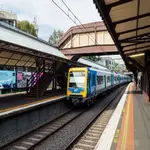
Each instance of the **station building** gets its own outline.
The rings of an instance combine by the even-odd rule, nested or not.
[[[16,26],[17,22],[17,15],[11,12],[12,11],[4,10],[0,10],[0,21],[1,21],[13,26]]]

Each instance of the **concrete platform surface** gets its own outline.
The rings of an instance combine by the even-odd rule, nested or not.
[[[108,150],[150,150],[150,104],[149,104],[144,101],[144,97],[141,90],[140,89],[136,90],[134,89],[134,85],[135,84],[131,83],[125,92],[120,101],[110,120],[103,133],[95,149],[96,150],[103,150],[101,149]],[[120,110],[122,112],[119,114]],[[118,118],[120,119],[118,121],[117,117]]]
[[[38,105],[41,103],[55,100],[61,98],[65,97],[65,93],[64,95],[63,93],[59,91],[53,92],[55,91],[47,91],[43,98],[38,100],[32,99],[33,98],[28,98],[27,99],[26,94],[22,93],[24,94],[11,95],[10,93],[10,95],[2,96],[0,98],[0,115],[1,117],[2,113],[15,110],[20,109],[18,110],[23,109],[27,108],[26,107]]]

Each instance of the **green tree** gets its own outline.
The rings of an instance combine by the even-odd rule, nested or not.
[[[31,23],[27,21],[18,21],[17,24],[17,28],[19,28],[19,29],[32,35],[37,37],[37,34],[36,29],[34,25],[34,24]]]
[[[113,71],[118,72],[119,70],[119,64],[115,62],[113,64],[112,70],[113,68]]]
[[[54,30],[52,34],[49,38],[49,42],[48,40],[49,43],[54,45],[58,45],[58,41],[61,39],[64,34],[64,32],[60,30],[56,30],[58,31]]]

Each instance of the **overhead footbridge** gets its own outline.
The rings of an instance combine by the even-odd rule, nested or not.
[[[76,26],[71,27],[64,35],[60,40],[58,44],[60,51],[70,59],[74,60],[78,60],[81,56],[96,55],[106,55],[117,54],[119,53],[104,23],[102,21],[100,22],[94,22]]]

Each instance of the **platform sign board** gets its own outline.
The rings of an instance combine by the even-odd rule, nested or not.
[[[30,79],[32,74],[31,72],[17,72],[17,88],[26,88],[27,84],[27,79]]]
[[[0,70],[0,89],[6,89],[15,88],[16,86],[16,72],[14,71],[10,71]]]

